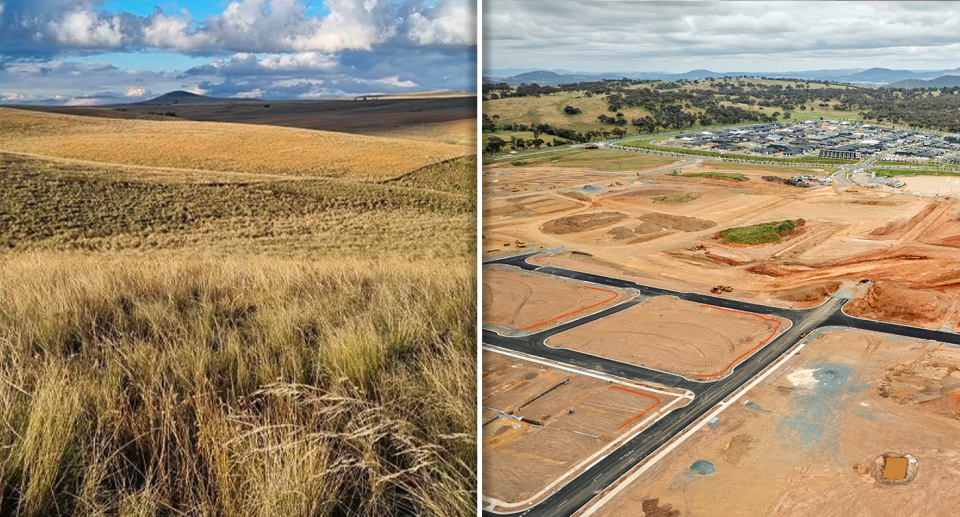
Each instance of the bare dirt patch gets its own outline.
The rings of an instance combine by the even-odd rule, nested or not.
[[[777,323],[758,316],[708,307],[666,296],[655,298],[602,319],[594,321],[551,337],[547,342],[548,346],[572,349],[620,361],[684,375],[710,375],[725,369],[741,355],[770,337],[778,328]]]
[[[686,232],[692,232],[705,230],[716,226],[716,222],[691,217],[681,216],[662,213],[649,213],[638,217],[642,221],[653,224],[665,229],[679,230]]]
[[[565,234],[583,232],[608,226],[625,220],[628,216],[618,212],[597,212],[599,213],[582,214],[564,217],[547,222],[541,227],[541,231],[548,234]]]
[[[936,323],[943,319],[953,305],[953,301],[947,296],[934,291],[909,289],[884,282],[878,282],[870,288],[865,296],[853,300],[844,307],[845,312],[853,316],[884,321],[890,321],[912,325]]]
[[[582,317],[607,308],[628,298],[628,294],[621,292],[561,279],[536,273],[495,267],[484,270],[482,282],[483,294],[483,323],[518,331],[542,331],[570,320]]]
[[[638,422],[622,428],[624,424],[641,413],[670,403],[674,397],[660,393],[653,393],[659,400],[620,389],[614,389],[609,382],[543,366],[485,350],[482,357],[482,406],[541,422],[540,426],[532,425],[499,415],[493,411],[486,411],[481,439],[483,450],[483,495],[507,502],[520,501],[532,497],[548,485],[633,428]],[[644,390],[630,386],[630,390],[647,394]]]

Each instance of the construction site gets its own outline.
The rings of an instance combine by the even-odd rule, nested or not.
[[[804,188],[789,184],[800,173],[823,175],[831,171],[717,162],[705,167],[691,159],[678,168],[670,166],[612,175],[539,166],[516,167],[509,163],[484,164],[484,179],[499,178],[500,182],[483,184],[483,259],[522,251],[513,244],[519,239],[529,249],[558,251],[532,259],[537,265],[573,266],[587,272],[625,278],[641,277],[669,289],[708,291],[718,285],[731,287],[726,297],[785,307],[811,307],[842,289],[857,293],[860,299],[847,309],[865,317],[889,318],[934,329],[960,322],[955,288],[960,275],[953,266],[960,243],[960,208],[957,203],[933,198],[893,194],[856,186],[835,184]],[[781,220],[802,221],[802,225],[771,242],[751,245],[725,241],[721,231]],[[523,190],[513,193],[517,175],[522,175]],[[610,151],[596,150],[598,163]]]
[[[641,482],[626,484],[597,515],[622,516],[651,515],[643,512],[653,504],[679,513],[669,515],[782,515],[801,516],[846,515],[894,516],[905,515],[943,515],[943,509],[960,504],[960,493],[954,489],[960,475],[960,434],[956,431],[960,411],[960,348],[950,345],[906,339],[853,330],[825,330],[810,337],[809,344],[796,356],[722,413],[718,425],[698,431],[666,460],[648,469]]]
[[[577,515],[831,515],[839,512],[868,515],[926,514],[960,478],[960,353],[957,252],[960,242],[960,205],[950,199],[914,196],[831,181],[836,170],[685,160],[638,170],[602,172],[607,149],[595,149],[592,168],[575,170],[540,161],[532,165],[484,164],[482,248],[484,344],[509,355],[483,352],[483,497],[486,514]],[[640,427],[611,430],[616,418],[591,418],[591,427],[569,427],[579,413],[575,403],[598,396],[619,382],[675,393],[682,401],[664,415],[648,414]],[[605,398],[605,415],[645,414],[637,399]]]
[[[643,429],[654,419],[688,400],[679,389],[653,389],[626,382],[613,382],[485,349],[482,356],[482,440],[485,476],[484,496],[507,507],[524,508],[538,502],[552,487],[576,474],[597,457],[620,443],[622,439]]]

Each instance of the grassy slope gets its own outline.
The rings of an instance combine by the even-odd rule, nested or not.
[[[615,117],[615,112],[608,111],[608,104],[602,96],[585,97],[581,92],[561,92],[556,94],[544,95],[539,98],[532,97],[512,98],[486,101],[482,103],[483,113],[491,116],[500,115],[499,124],[512,123],[528,124],[537,123],[548,123],[555,127],[568,127],[577,131],[585,132],[593,130],[610,131],[617,126],[601,123],[596,118],[601,114]],[[630,119],[651,115],[645,109],[625,106],[622,111],[628,120],[628,125],[622,127],[631,132],[636,132],[629,124]],[[569,115],[563,112],[564,107],[569,105],[581,109],[581,114]]]
[[[752,245],[778,242],[782,239],[779,235],[780,232],[791,230],[797,226],[797,221],[789,220],[758,224],[745,227],[730,228],[720,232],[726,242]]]
[[[300,516],[331,515],[465,515],[474,512],[476,486],[475,233],[475,157],[425,167],[389,183],[295,180],[200,171],[179,177],[168,170],[86,165],[0,154],[0,509],[16,516],[75,515]]]
[[[124,120],[41,113],[0,108],[0,150],[115,164],[193,169],[284,176],[311,176],[367,179],[396,176],[426,163],[471,153],[466,146],[422,142],[256,125],[177,121]]]
[[[566,127],[583,132],[594,130],[608,131],[614,127],[597,121],[597,116],[601,114],[611,116],[616,115],[607,109],[608,105],[603,96],[584,97],[582,92],[562,92],[557,94],[545,95],[538,98],[530,97],[501,99],[482,102],[483,113],[491,117],[496,114],[500,116],[499,123],[547,123],[559,127]],[[808,110],[803,111],[799,109],[791,111],[791,120],[818,120],[821,116],[826,120],[842,119],[849,120],[858,120],[862,118],[854,111],[835,111],[831,108],[825,110],[816,105],[821,101],[807,104]],[[628,120],[652,114],[642,108],[624,107],[622,111]],[[746,80],[754,83],[790,85],[796,86],[799,82],[788,80],[752,80]],[[692,84],[681,86],[682,90],[702,89],[710,87],[711,82],[701,81],[699,85]],[[722,105],[734,105],[750,111],[761,111],[757,105],[751,106],[721,100]],[[576,115],[568,115],[562,112],[567,104],[581,109],[583,113]],[[775,107],[765,107],[762,111],[771,114],[782,109]],[[684,111],[699,114],[704,110],[693,108]],[[827,87],[819,84],[811,84],[811,90]],[[634,134],[636,130],[629,124],[623,128]],[[488,133],[484,133],[484,143],[488,138]],[[651,87],[651,84],[633,87]],[[692,127],[700,127],[699,123]]]
[[[868,170],[877,172],[877,176],[885,177],[908,176],[928,175],[943,176],[960,176],[960,171],[956,170],[924,169],[893,169],[871,168]]]

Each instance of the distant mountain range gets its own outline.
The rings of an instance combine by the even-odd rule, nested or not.
[[[933,87],[937,88],[948,87],[956,87],[960,86],[960,75],[947,75],[929,80],[915,79],[910,79],[888,84],[884,87],[889,88],[928,88]]]
[[[817,70],[793,72],[715,72],[701,69],[683,73],[649,72],[611,72],[595,73],[558,70],[498,69],[489,71],[497,74],[484,74],[483,83],[497,83],[504,82],[512,86],[535,83],[545,86],[549,86],[607,79],[619,79],[623,78],[660,80],[669,81],[703,79],[708,77],[741,76],[796,79],[826,80],[872,86],[880,86],[907,80],[937,79],[943,76],[960,75],[960,68],[949,70],[924,71],[895,70],[883,68]],[[512,75],[504,75],[515,70],[526,70]]]

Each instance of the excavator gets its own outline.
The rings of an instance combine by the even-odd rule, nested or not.
[[[516,240],[516,246],[519,248],[524,248],[526,247],[526,243],[522,241],[518,240]]]
[[[525,186],[519,185],[515,187],[514,187],[512,191],[513,192],[517,192],[521,190],[527,190],[527,188]]]
[[[683,169],[678,168],[673,170],[672,170],[671,174],[681,174],[682,170]]]
[[[717,285],[711,289],[711,293],[716,294],[720,294],[724,292],[732,292],[732,286]]]

